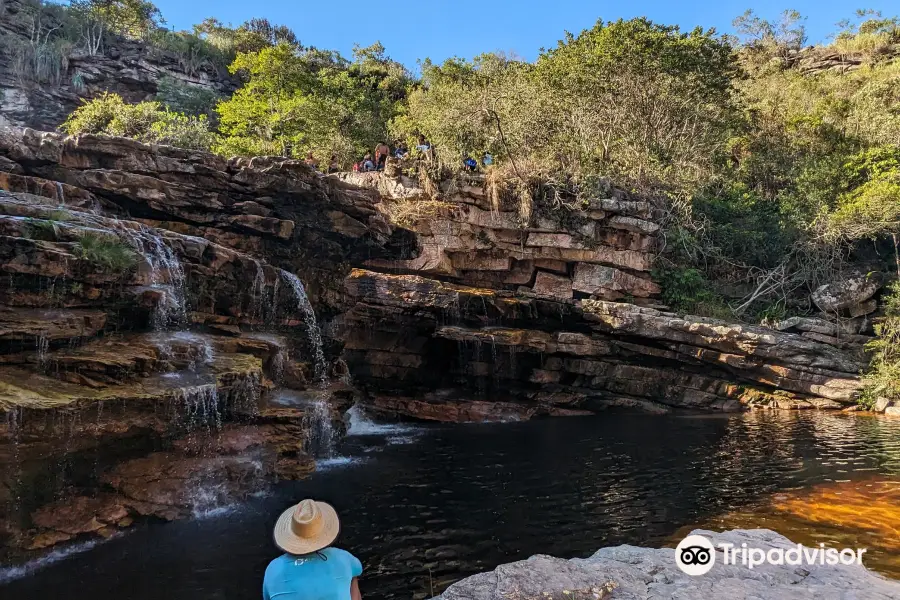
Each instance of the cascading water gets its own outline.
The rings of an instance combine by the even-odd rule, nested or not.
[[[157,233],[143,224],[132,222],[126,224],[114,218],[106,218],[86,213],[79,213],[78,220],[107,232],[111,230],[116,236],[126,242],[139,254],[143,257],[150,269],[149,277],[151,287],[161,292],[161,298],[154,309],[153,318],[154,328],[161,331],[182,325],[187,322],[187,308],[185,296],[186,281],[184,269],[173,248]]]
[[[326,364],[322,346],[322,340],[315,313],[309,301],[303,284],[297,276],[289,272],[280,270],[281,277],[285,279],[297,302],[297,307],[301,314],[307,333],[308,339],[313,351],[314,378],[319,382],[324,382],[326,374]]]
[[[188,430],[193,431],[204,428],[210,433],[214,428],[217,432],[222,427],[222,414],[218,391],[215,383],[202,385],[192,386],[178,389],[175,393],[176,400],[182,405],[184,412],[182,422]]]
[[[136,248],[145,258],[151,270],[150,275],[151,286],[163,290],[162,298],[155,308],[153,318],[155,328],[161,330],[180,325],[185,323],[187,319],[187,310],[185,296],[185,274],[180,261],[170,246],[160,237],[142,225],[140,235],[131,236]]]
[[[250,294],[250,300],[251,304],[249,308],[248,313],[253,320],[264,325],[277,319],[277,297],[279,285],[279,281],[277,278],[272,286],[271,294],[268,291],[268,287],[263,266],[258,260],[254,260],[256,271]]]
[[[9,496],[10,506],[9,514],[17,514],[21,506],[22,470],[22,465],[20,459],[19,447],[20,439],[20,427],[22,419],[20,413],[22,408],[13,408],[5,411],[6,429],[10,434],[12,445],[12,467],[13,471],[11,480],[12,484],[12,492]]]
[[[290,356],[285,348],[279,348],[273,356],[270,363],[270,367],[272,379],[275,383],[280,385],[283,382],[285,365]]]
[[[49,339],[43,331],[36,337],[36,352],[38,365],[41,370],[45,370],[48,362]]]
[[[189,331],[180,331],[173,333],[164,333],[158,334],[158,347],[165,358],[171,360],[173,351],[172,342],[186,343],[188,347],[187,353],[190,359],[188,369],[195,372],[211,365],[215,359],[215,349],[207,336]]]
[[[260,381],[252,373],[239,378],[231,384],[231,388],[228,397],[228,403],[230,411],[234,414],[238,414],[248,416],[255,416],[259,414],[259,405],[261,390]]]
[[[334,457],[336,433],[332,421],[332,408],[326,399],[315,399],[310,404],[304,417],[307,432],[306,449],[308,453],[317,458],[330,458]]]

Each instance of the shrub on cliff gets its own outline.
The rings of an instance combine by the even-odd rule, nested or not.
[[[321,159],[336,154],[342,163],[357,159],[387,137],[386,122],[398,111],[398,102],[403,99],[408,75],[405,69],[385,56],[383,47],[378,44],[368,48],[356,48],[352,63],[335,53],[300,48],[283,40],[274,46],[239,54],[230,67],[231,72],[244,77],[245,83],[232,97],[218,104],[219,126],[222,137],[216,147],[217,152],[227,155],[250,155],[269,154],[300,157],[311,151]]]
[[[254,18],[237,27],[226,26],[216,18],[208,18],[199,24],[194,26],[194,33],[229,58],[230,63],[239,53],[258,52],[265,48],[274,46],[280,43],[284,43],[299,49],[301,46],[294,32],[286,26],[273,24],[266,19]]]
[[[85,233],[78,240],[73,250],[78,257],[93,263],[110,273],[121,274],[135,267],[138,261],[138,256],[132,249],[120,240],[111,236],[99,234]]]
[[[65,123],[60,127],[69,134],[100,134],[129,137],[146,142],[172,145],[189,149],[210,149],[215,140],[215,134],[211,132],[205,115],[189,116],[164,108],[159,102],[143,102],[135,104],[128,104],[117,94],[106,93],[98,97],[86,102],[72,113]]]
[[[900,282],[895,282],[889,287],[889,292],[884,298],[885,317],[875,325],[876,338],[865,347],[871,354],[870,369],[864,379],[865,386],[860,397],[860,405],[871,410],[879,398],[885,398],[892,401],[900,401]]]

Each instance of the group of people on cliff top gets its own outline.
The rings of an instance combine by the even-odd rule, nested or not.
[[[396,141],[393,150],[384,142],[380,142],[374,149],[374,159],[372,154],[367,153],[362,159],[352,166],[353,171],[367,172],[372,171],[380,171],[384,170],[388,156],[392,156],[400,161],[410,157],[410,151],[406,143],[402,141]],[[416,149],[428,159],[433,157],[431,144],[422,136],[420,136]]]
[[[388,156],[392,156],[399,160],[404,160],[410,157],[410,150],[405,142],[401,141],[395,142],[393,150],[383,140],[375,146],[374,153],[366,153],[362,159],[352,165],[352,171],[358,172],[384,171]],[[494,160],[490,153],[485,152],[481,158],[480,163],[468,154],[462,156],[462,169],[471,172],[479,171],[479,167],[486,168],[493,164]],[[308,152],[304,162],[315,169],[327,173],[336,173],[342,169],[336,154],[332,154],[327,169],[320,169],[320,164],[312,152]],[[434,149],[432,145],[425,137],[420,135],[415,149],[428,160],[434,160]]]

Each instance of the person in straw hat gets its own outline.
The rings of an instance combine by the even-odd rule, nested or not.
[[[286,553],[270,562],[266,570],[263,585],[263,600],[361,600],[357,579],[363,571],[361,562],[349,552],[330,546],[338,536],[340,529],[339,519],[334,507],[324,502],[306,499],[282,512],[274,526],[274,543]]]

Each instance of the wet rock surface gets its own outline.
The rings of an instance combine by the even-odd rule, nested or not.
[[[709,572],[701,576],[688,576],[676,566],[674,549],[651,549],[625,545],[600,549],[589,558],[568,560],[539,555],[524,561],[503,565],[491,572],[473,576],[451,585],[439,598],[443,600],[497,600],[511,598],[618,598],[640,599],[661,598],[681,599],[708,598],[808,599],[823,598],[844,598],[891,599],[900,595],[900,583],[886,579],[857,565],[805,565],[801,567],[789,565],[762,565],[751,570],[744,565],[722,565],[722,552],[717,550],[717,562]],[[728,542],[739,548],[745,543],[754,548],[786,550],[797,546],[786,538],[768,529],[717,532],[696,530],[691,533],[706,536],[715,545]]]
[[[320,438],[337,434],[343,425],[337,407],[346,410],[355,398],[355,389],[330,378],[347,377],[337,342],[322,336],[316,315],[336,310],[345,301],[341,281],[353,256],[391,255],[384,247],[392,231],[374,207],[378,199],[326,179],[299,162],[279,158],[229,161],[210,155],[98,136],[74,138],[24,129],[0,129],[0,275],[0,489],[0,533],[4,560],[26,558],[60,543],[110,535],[140,519],[174,519],[214,510],[238,501],[277,480],[302,478],[310,472]],[[288,389],[317,391],[315,397],[290,405],[270,405],[269,399]],[[313,282],[308,295],[302,277]]]
[[[100,136],[71,137],[26,129],[0,128],[0,153],[23,174],[5,184],[7,191],[25,193],[38,187],[49,194],[44,203],[54,209],[70,197],[90,196],[106,215],[120,217],[126,214],[137,223],[179,234],[196,254],[207,252],[206,246],[231,249],[295,273],[305,282],[315,305],[339,301],[339,284],[348,262],[391,255],[385,248],[393,230],[375,207],[379,198],[320,175],[300,161],[273,157],[228,160],[207,153],[139,143],[129,139]]]

